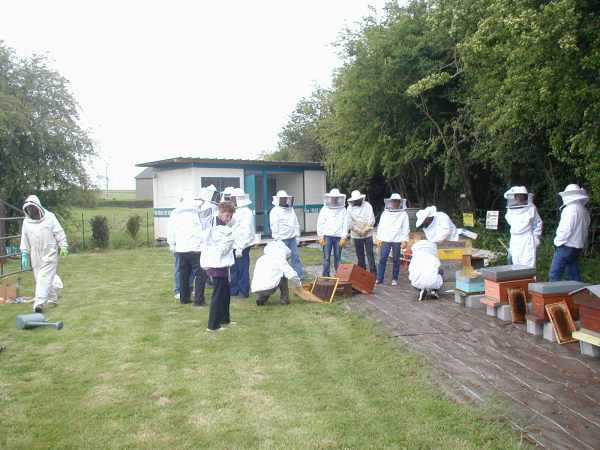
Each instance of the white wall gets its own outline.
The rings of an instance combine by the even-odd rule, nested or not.
[[[290,195],[295,196],[295,204],[304,204],[303,179],[301,171],[300,173],[282,173],[274,175],[276,183],[276,191],[284,190]]]
[[[175,208],[182,197],[195,198],[199,196],[202,177],[236,177],[240,179],[240,186],[243,186],[243,169],[217,168],[188,167],[188,168],[165,170],[156,169],[153,182],[154,200],[154,209],[168,209]],[[168,217],[156,217],[155,215],[154,220],[155,239],[166,238]]]

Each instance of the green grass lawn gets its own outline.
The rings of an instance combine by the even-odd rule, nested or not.
[[[47,311],[49,320],[65,320],[65,329],[15,330],[15,315],[30,312],[30,305],[0,305],[0,342],[8,347],[0,356],[0,448],[12,449],[149,448],[157,449],[202,448],[442,448],[446,449],[515,448],[518,444],[509,426],[493,420],[490,411],[453,403],[435,386],[431,370],[417,357],[405,351],[365,319],[346,311],[340,304],[320,305],[293,301],[289,307],[279,306],[277,296],[268,307],[257,309],[253,299],[232,301],[232,318],[238,325],[219,333],[206,333],[207,309],[177,304],[172,295],[172,257],[166,249],[144,249],[75,254],[61,260],[60,273],[66,286],[58,308]],[[319,254],[303,248],[304,255],[313,259]],[[28,273],[25,290],[31,291],[31,280]]]

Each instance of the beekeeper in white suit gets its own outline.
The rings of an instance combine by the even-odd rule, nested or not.
[[[368,269],[366,263],[368,261],[368,268],[371,273],[376,273],[376,267],[373,246],[374,246],[373,237],[373,230],[375,223],[375,218],[372,206],[369,202],[364,199],[367,197],[358,190],[354,190],[348,200],[348,205],[347,209],[350,235],[354,243],[355,250],[357,255],[358,265],[364,269]]]
[[[30,194],[22,207],[26,217],[23,223],[20,247],[22,254],[22,265],[25,270],[32,268],[35,280],[35,298],[33,307],[35,312],[42,312],[43,307],[48,303],[57,304],[58,296],[58,289],[62,287],[62,282],[57,274],[59,250],[61,256],[68,256],[68,244],[64,230],[53,213],[44,209],[38,197]]]
[[[202,202],[200,209],[200,218],[204,230],[213,226],[218,212],[218,205],[221,199],[221,195],[213,184],[201,189],[199,197]]]
[[[428,294],[435,299],[439,298],[438,290],[443,286],[443,280],[440,271],[441,264],[437,254],[437,245],[431,241],[425,240],[421,240],[412,245],[412,257],[408,268],[409,274],[409,280],[414,288],[419,289],[418,301],[423,301]]]
[[[330,276],[330,261],[332,251],[334,256],[334,267],[336,271],[341,261],[341,251],[345,246],[347,242],[348,228],[348,215],[345,207],[346,199],[346,195],[340,193],[339,189],[335,188],[324,196],[324,204],[319,213],[317,224],[317,233],[320,243],[323,248],[323,261],[322,276]]]
[[[510,227],[511,236],[510,241],[509,248],[512,264],[532,267],[536,267],[536,250],[540,243],[543,227],[543,223],[533,202],[533,195],[529,193],[525,186],[513,186],[503,195],[507,201],[507,209],[505,218]]]
[[[274,241],[267,244],[264,249],[264,254],[257,259],[252,280],[252,292],[256,294],[256,302],[257,306],[263,306],[268,300],[271,295],[279,288],[280,292],[280,303],[285,305],[289,304],[289,296],[288,279],[292,282],[294,287],[301,287],[301,281],[298,275],[286,260],[291,256],[291,252],[287,246],[281,241]]]
[[[233,188],[230,198],[236,208],[232,219],[233,225],[235,263],[230,269],[231,285],[231,295],[245,298],[249,297],[250,291],[249,266],[250,264],[250,251],[255,239],[255,219],[253,211],[250,209],[251,201],[248,195],[240,188]]]
[[[301,279],[304,275],[304,270],[300,258],[297,239],[300,235],[300,228],[298,220],[294,210],[294,197],[289,195],[284,190],[280,190],[273,198],[272,203],[274,207],[270,210],[269,221],[273,240],[280,240],[291,250],[291,262],[292,266]]]
[[[409,218],[406,209],[406,201],[397,193],[393,193],[389,198],[385,199],[385,209],[381,216],[377,230],[376,239],[376,244],[380,251],[380,257],[376,283],[381,285],[384,281],[386,268],[390,252],[392,252],[392,285],[397,286],[400,272],[400,267],[401,249],[406,246],[410,236]]]
[[[419,210],[416,215],[417,216],[416,227],[423,229],[426,239],[437,244],[444,241],[459,241],[459,234],[457,228],[447,214],[437,210],[435,206],[430,206],[422,210]]]
[[[586,207],[589,198],[585,189],[576,184],[570,184],[560,193],[563,203],[560,220],[554,241],[555,249],[549,275],[550,281],[559,281],[566,270],[567,280],[581,281],[579,259],[587,243],[590,221],[590,214]]]

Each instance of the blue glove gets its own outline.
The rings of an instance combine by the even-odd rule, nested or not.
[[[29,255],[30,257],[29,252],[25,251],[23,251],[21,257],[21,261],[22,269],[25,270],[29,270],[31,269]]]

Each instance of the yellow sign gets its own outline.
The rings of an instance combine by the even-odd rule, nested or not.
[[[474,214],[472,213],[463,213],[463,226],[468,227],[474,227]]]

